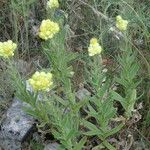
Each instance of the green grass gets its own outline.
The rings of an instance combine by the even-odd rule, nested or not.
[[[44,148],[44,146],[40,143],[37,142],[33,140],[31,140],[30,143],[30,150],[43,150]]]

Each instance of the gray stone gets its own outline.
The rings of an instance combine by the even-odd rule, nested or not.
[[[21,150],[21,142],[12,140],[4,139],[2,140],[4,141],[0,140],[0,150]]]
[[[79,100],[81,100],[88,96],[92,95],[91,94],[87,89],[83,88],[79,90],[76,92],[76,98]]]
[[[60,145],[59,144],[55,142],[56,143],[51,143],[47,144],[44,148],[44,150],[57,150],[57,149]]]
[[[16,144],[16,149],[13,150],[20,150],[18,148],[20,144],[26,137],[26,136],[31,130],[33,126],[34,121],[33,117],[30,116],[25,113],[22,109],[22,107],[26,105],[26,104],[15,98],[12,103],[12,104],[9,108],[6,113],[5,119],[3,120],[1,124],[0,135],[0,146],[4,148],[6,150],[8,149],[9,150],[9,147],[14,146],[14,148]],[[12,150],[14,149],[10,149]]]

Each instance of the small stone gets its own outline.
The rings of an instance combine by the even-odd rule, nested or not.
[[[76,92],[76,98],[79,100],[81,100],[88,96],[92,95],[91,94],[87,89],[83,88],[79,90]]]
[[[14,146],[16,142],[18,144],[15,146],[20,147],[17,145],[21,145],[21,142],[25,139],[27,134],[30,132],[33,127],[34,121],[33,117],[30,116],[25,113],[22,109],[23,106],[28,105],[15,98],[14,99],[12,103],[12,104],[7,111],[5,119],[2,121],[0,131],[0,146],[1,146],[6,150],[8,149],[9,150],[9,147]],[[19,150],[19,148],[17,148],[13,150]]]
[[[44,150],[57,150],[57,149],[60,145],[59,144],[55,142],[56,143],[51,143],[47,144],[44,148]]]

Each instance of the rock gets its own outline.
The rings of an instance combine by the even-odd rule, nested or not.
[[[51,143],[47,144],[44,148],[44,150],[57,150],[57,149],[60,145],[59,144],[55,142],[56,143]]]
[[[21,142],[16,141],[12,140],[10,140],[6,139],[8,140],[6,140],[1,141],[0,139],[0,150],[17,150],[21,150]],[[2,149],[1,148],[2,146]]]
[[[76,97],[78,100],[82,100],[83,99],[87,96],[90,96],[91,94],[87,89],[83,88],[79,90],[76,92]]]
[[[9,108],[6,113],[6,116],[4,120],[2,121],[0,131],[0,146],[4,148],[4,150],[19,150],[21,145],[21,141],[22,143],[26,137],[29,133],[33,127],[34,121],[33,117],[30,116],[25,113],[22,109],[23,106],[28,105],[15,98],[14,99],[11,106]],[[15,148],[10,148],[13,147]]]

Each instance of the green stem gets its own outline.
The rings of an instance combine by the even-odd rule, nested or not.
[[[110,143],[105,140],[102,142],[103,145],[110,150],[116,150],[116,148],[110,144]]]
[[[111,150],[115,150],[117,149],[113,146],[108,142],[107,142],[106,138],[105,140],[102,136],[99,136],[100,140],[102,140],[102,144],[108,149]]]

